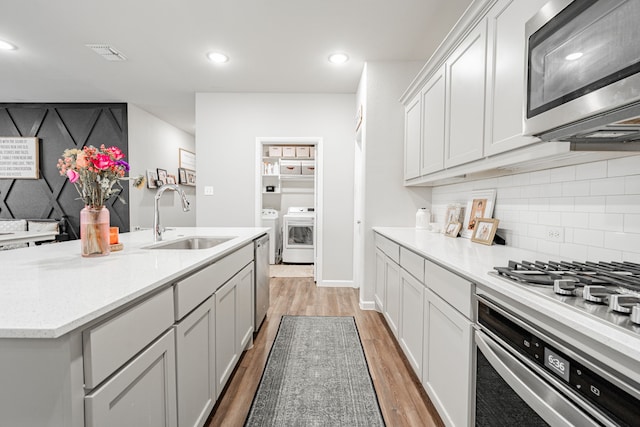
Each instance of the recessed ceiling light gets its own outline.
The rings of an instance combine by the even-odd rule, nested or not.
[[[207,58],[212,62],[217,63],[224,63],[228,62],[229,58],[228,56],[222,53],[218,52],[211,52],[207,54]]]
[[[0,50],[15,50],[16,48],[17,47],[8,42],[3,40],[0,40]]]
[[[581,52],[575,52],[566,56],[565,59],[571,61],[576,60],[583,56],[583,53]]]
[[[337,64],[342,64],[348,61],[349,60],[349,56],[347,54],[343,53],[334,53],[330,55],[328,59],[330,63]]]

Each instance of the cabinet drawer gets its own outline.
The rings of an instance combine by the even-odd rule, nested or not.
[[[289,160],[281,160],[280,167],[280,175],[301,175],[301,161]]]
[[[392,241],[381,235],[376,233],[375,236],[375,245],[381,250],[395,262],[399,264],[400,260],[399,252],[400,254],[400,248],[398,244]]]
[[[92,389],[139,352],[172,325],[174,320],[173,294],[172,289],[167,289],[130,309],[88,330],[83,331],[83,345],[85,388]]]
[[[469,319],[472,319],[472,301],[473,285],[468,280],[461,277],[429,261],[425,261],[425,284],[445,301]]]
[[[424,273],[425,269],[424,265],[425,261],[424,258],[408,250],[403,247],[400,247],[400,266],[416,278],[421,282],[424,283]]]
[[[174,286],[175,298],[175,320],[179,320],[191,311],[210,296],[222,285],[226,282],[245,266],[253,260],[253,244],[249,244],[179,282]]]

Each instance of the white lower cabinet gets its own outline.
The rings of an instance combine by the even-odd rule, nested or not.
[[[374,297],[377,310],[384,313],[385,305],[385,255],[380,249],[376,248],[375,257],[376,273],[375,278],[375,282]]]
[[[424,297],[425,314],[424,319],[424,354],[423,385],[439,413],[445,424],[449,426],[465,426],[469,424],[470,412],[472,373],[472,322],[427,288]]]
[[[115,375],[85,397],[85,426],[90,427],[168,427],[177,426],[176,394],[175,343],[173,330],[169,330],[145,350],[126,365]]]
[[[424,306],[423,301],[424,285],[402,268],[400,274],[400,281],[401,311],[399,341],[400,345],[418,377],[422,378],[423,362],[423,320]]]
[[[241,353],[252,338],[253,326],[252,290],[253,284],[253,263],[251,263],[233,277],[215,293],[216,357],[216,398],[219,396],[232,373]]]
[[[398,337],[400,314],[400,266],[385,256],[385,265],[384,269],[385,285],[386,301],[385,305],[384,316],[391,330],[396,338]]]
[[[178,425],[184,427],[203,426],[215,402],[216,394],[215,355],[215,303],[213,295],[182,320],[174,327],[176,335],[176,353],[178,412]]]

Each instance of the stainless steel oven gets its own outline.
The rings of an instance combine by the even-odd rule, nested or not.
[[[544,140],[562,140],[580,142],[626,142],[640,139],[640,42],[640,2],[636,0],[552,0],[527,22],[525,30],[526,38],[526,93],[524,109],[524,134],[538,136]]]
[[[627,426],[638,425],[640,418],[640,392],[605,367],[595,364],[587,357],[559,340],[547,331],[543,331],[484,295],[477,295],[477,329],[475,333],[476,354],[475,405],[475,426],[482,426]]]

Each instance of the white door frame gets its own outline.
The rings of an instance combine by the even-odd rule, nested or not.
[[[323,187],[323,137],[256,137],[256,174],[254,194],[255,194],[255,227],[261,227],[262,196],[262,179],[263,145],[270,145],[278,144],[287,145],[315,145],[315,178],[314,183],[315,211],[316,215],[315,224],[315,233],[314,260],[315,260],[314,277],[316,283],[322,283],[323,215],[322,197]]]

